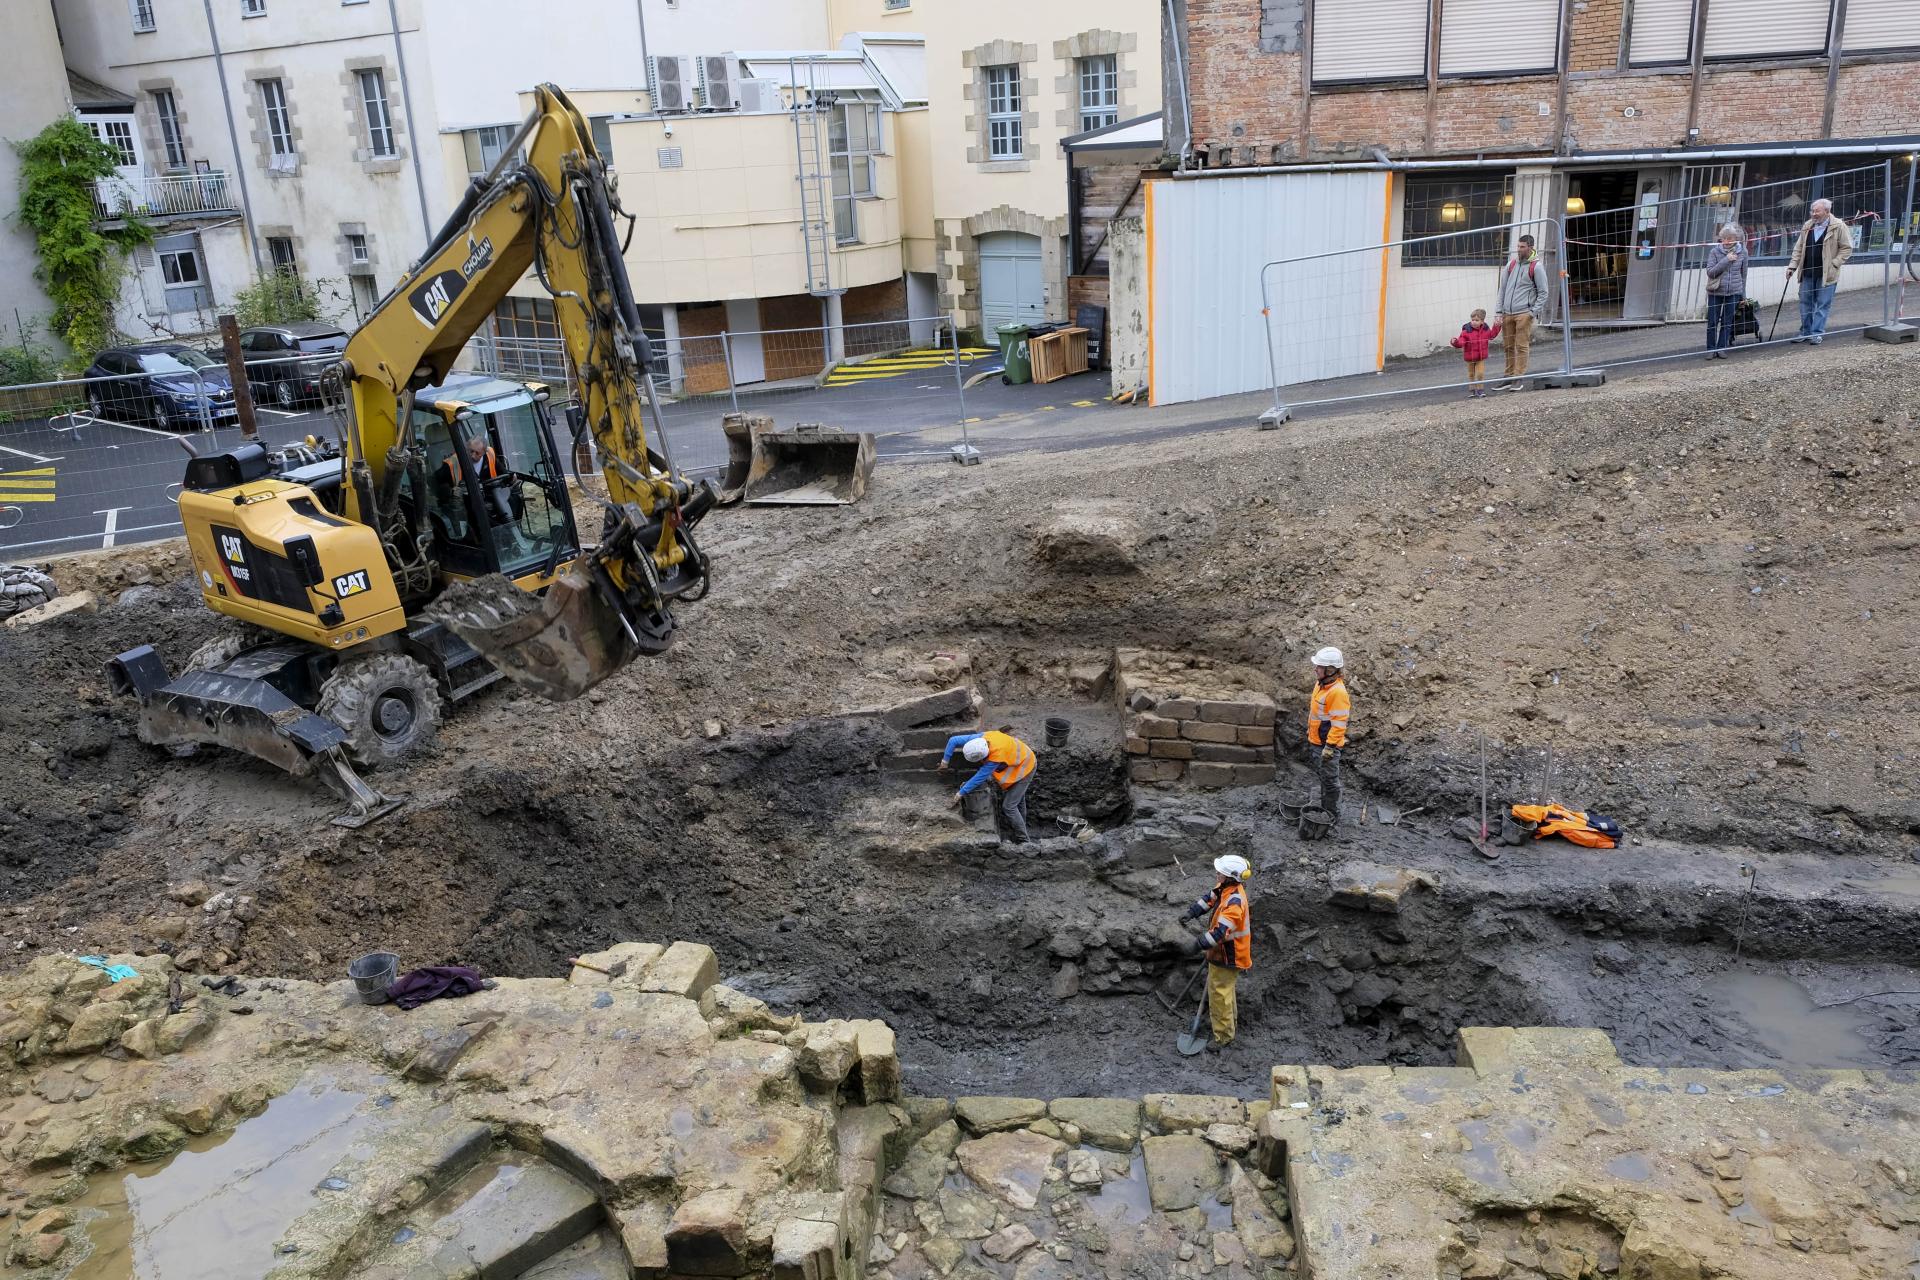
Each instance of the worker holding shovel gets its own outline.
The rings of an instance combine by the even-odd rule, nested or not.
[[[1207,1007],[1211,1016],[1212,1039],[1209,1047],[1217,1052],[1231,1045],[1236,1035],[1236,990],[1238,974],[1251,968],[1249,897],[1245,884],[1252,871],[1247,859],[1239,855],[1223,855],[1212,863],[1218,878],[1215,887],[1186,910],[1184,921],[1209,916],[1208,929],[1192,941],[1192,950],[1207,957]]]

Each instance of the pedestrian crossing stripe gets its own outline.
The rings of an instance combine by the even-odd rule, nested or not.
[[[0,472],[0,505],[18,503],[49,503],[55,501],[55,468],[45,467],[11,472]]]

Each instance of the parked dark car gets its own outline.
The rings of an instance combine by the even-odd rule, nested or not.
[[[142,346],[109,348],[101,351],[83,376],[111,380],[90,383],[86,392],[89,411],[94,417],[125,422],[144,420],[163,430],[193,430],[208,422],[218,426],[232,423],[237,417],[232,384],[225,365],[184,344],[168,343]]]
[[[255,327],[243,330],[240,340],[243,357],[248,363],[248,380],[255,399],[289,410],[302,404],[318,402],[321,397],[319,374],[347,344],[348,334],[337,326],[322,323],[304,322],[284,325]]]

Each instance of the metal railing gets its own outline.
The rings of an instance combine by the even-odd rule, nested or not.
[[[136,179],[120,177],[102,180],[96,187],[94,198],[96,216],[105,220],[125,218],[130,214],[142,217],[161,217],[236,212],[239,204],[226,171],[214,170],[208,172],[144,176]]]

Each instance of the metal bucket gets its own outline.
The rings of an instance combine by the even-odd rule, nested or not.
[[[1509,813],[1503,813],[1499,841],[1503,845],[1518,846],[1535,837],[1539,823],[1518,821]]]
[[[966,794],[962,801],[962,815],[969,819],[977,819],[990,815],[992,811],[992,796],[982,787]]]
[[[396,981],[399,958],[396,954],[388,952],[373,952],[355,959],[349,964],[348,975],[353,981],[362,1002],[369,1005],[379,1005],[387,1002],[386,990]]]
[[[1313,798],[1309,792],[1282,792],[1277,801],[1283,820],[1297,824],[1305,810],[1312,806]]]
[[[1334,815],[1322,809],[1312,808],[1303,811],[1300,816],[1297,829],[1299,837],[1304,840],[1317,840],[1325,837],[1331,832],[1335,824]]]
[[[1050,748],[1058,748],[1066,746],[1071,730],[1071,722],[1067,717],[1051,716],[1045,718],[1044,724],[1046,745]]]

